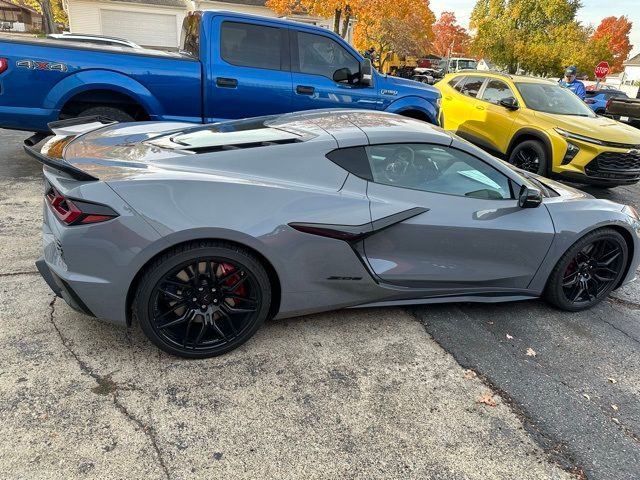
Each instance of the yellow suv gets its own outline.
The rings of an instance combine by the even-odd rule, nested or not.
[[[445,129],[450,130],[518,167],[531,172],[605,187],[632,184],[640,181],[640,130],[596,114],[573,93],[554,82],[544,79],[477,71],[464,71],[445,76],[436,86],[441,91],[442,99],[440,123]]]

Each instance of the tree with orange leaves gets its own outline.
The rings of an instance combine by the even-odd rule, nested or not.
[[[450,53],[454,55],[464,56],[467,55],[471,38],[469,34],[465,28],[457,24],[455,13],[444,11],[441,15],[437,22],[433,26],[434,37],[432,52],[442,57],[446,56]]]
[[[303,14],[308,14],[320,17],[334,19],[334,32],[339,34],[345,39],[350,22],[357,8],[356,4],[360,2],[366,3],[366,0],[267,0],[266,6],[280,15]]]
[[[379,69],[383,71],[385,63],[393,52],[401,56],[425,54],[431,47],[433,36],[432,28],[435,17],[429,6],[428,0],[363,0],[358,6],[356,13],[357,21],[355,26],[353,42],[357,49],[363,51],[373,46],[378,54],[379,62]]]
[[[623,63],[627,58],[633,46],[630,44],[629,37],[630,31],[632,27],[632,22],[625,16],[616,17],[612,16],[603,19],[591,37],[595,40],[607,39],[607,44],[613,56],[613,63],[611,66],[612,73],[618,72],[623,69]]]

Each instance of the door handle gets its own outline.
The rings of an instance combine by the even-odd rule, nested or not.
[[[452,100],[452,96],[447,95],[447,96],[442,97],[446,100]]]
[[[238,85],[238,80],[233,78],[216,77],[216,84],[218,87],[229,88],[236,88]]]
[[[314,87],[308,86],[298,85],[296,88],[296,92],[299,94],[308,95],[312,95],[315,91]]]
[[[475,108],[479,110],[485,110],[485,107],[481,105],[476,105]]]

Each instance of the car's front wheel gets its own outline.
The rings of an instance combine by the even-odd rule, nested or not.
[[[598,303],[608,295],[620,281],[626,268],[628,255],[628,246],[621,234],[610,228],[601,228],[586,235],[567,250],[555,266],[550,276],[543,296],[552,304],[561,309],[571,311],[580,311],[591,307]]]
[[[236,348],[248,340],[257,330],[269,314],[271,299],[271,289],[268,275],[258,259],[249,252],[234,245],[215,241],[199,241],[177,247],[161,255],[149,265],[140,279],[133,305],[133,313],[147,337],[160,348],[169,353],[188,358],[204,358],[219,355]]]
[[[536,140],[525,140],[514,147],[509,157],[509,163],[523,170],[540,175],[546,175],[548,168],[548,155],[543,143]]]

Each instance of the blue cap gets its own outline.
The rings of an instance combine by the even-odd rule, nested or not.
[[[570,65],[572,66],[567,67],[565,71],[565,76],[575,76],[577,71],[577,69],[575,65]]]

